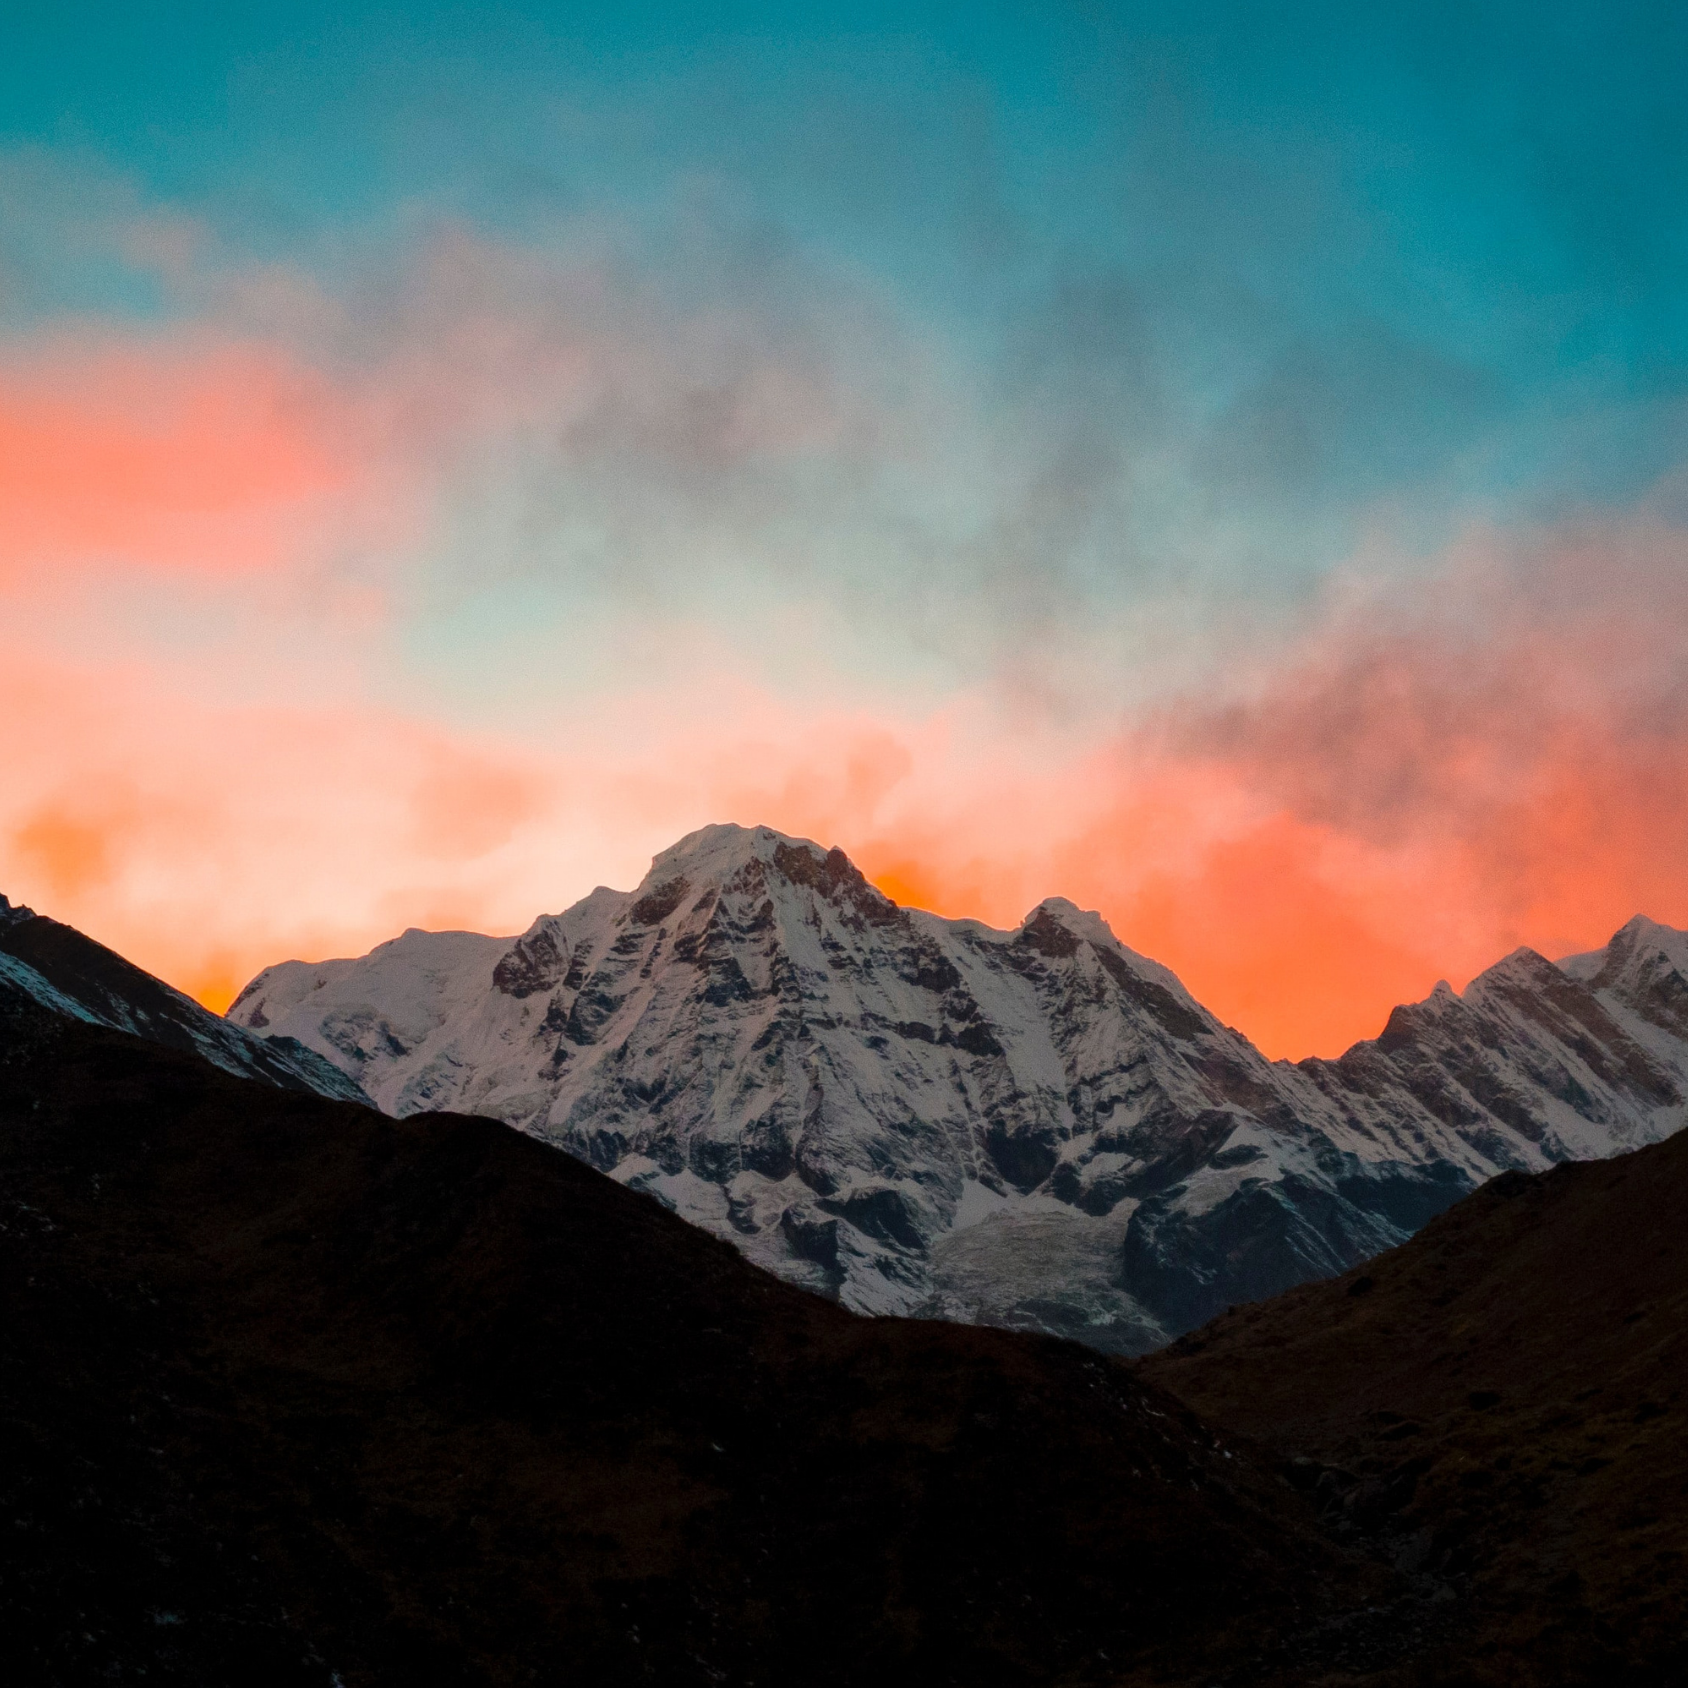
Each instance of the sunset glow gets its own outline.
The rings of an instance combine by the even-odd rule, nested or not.
[[[1477,119],[1414,152],[1447,90],[1374,87],[1373,26],[1334,22],[1320,69],[1258,53],[1247,32],[1148,32],[1107,8],[1107,21],[909,18],[914,50],[882,54],[846,30],[820,56],[752,16],[679,46],[616,22],[521,14],[452,68],[407,36],[408,92],[385,83],[374,14],[352,114],[290,38],[262,31],[228,51],[265,71],[222,125],[212,81],[175,89],[179,111],[107,108],[74,155],[54,139],[82,93],[18,100],[0,152],[0,891],[83,928],[219,1009],[265,963],[361,951],[412,924],[516,932],[602,883],[634,884],[653,853],[709,820],[763,823],[843,847],[889,896],[1007,926],[1047,894],[1089,906],[1272,1055],[1334,1054],[1446,977],[1457,987],[1519,943],[1554,955],[1598,945],[1635,912],[1688,925],[1688,409],[1665,299],[1679,297],[1681,255],[1583,229],[1564,195],[1643,225],[1637,130],[1552,103],[1568,65],[1551,53],[1520,68],[1528,133],[1582,162],[1581,187],[1546,185]],[[434,153],[426,91],[462,75],[476,119]],[[179,120],[221,153],[198,176],[156,138]],[[1487,215],[1496,171],[1515,214],[1498,233]],[[1678,98],[1638,67],[1631,104]],[[1477,83],[1515,74],[1477,43]],[[1261,110],[1298,113],[1255,146]]]

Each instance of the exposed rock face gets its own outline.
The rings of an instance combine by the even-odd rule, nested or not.
[[[264,1029],[260,1020],[249,1021],[251,1029],[227,1021],[73,928],[0,898],[0,986],[69,1018],[122,1031],[171,1047],[199,1054],[230,1073],[333,1098],[363,1102],[370,1100],[340,1067],[288,1037],[254,1035]]]
[[[902,909],[871,887],[844,855],[766,830],[719,826],[693,834],[659,857],[635,892],[598,891],[516,939],[411,931],[357,960],[273,966],[246,987],[230,1018],[321,1052],[393,1114],[445,1108],[493,1115],[566,1149],[733,1242],[755,1261],[865,1311],[915,1313],[1056,1331],[1114,1351],[1143,1352],[1226,1306],[1340,1270],[1397,1243],[1469,1188],[1500,1170],[1613,1152],[1668,1134],[1686,1117],[1688,1046],[1668,1021],[1688,1000],[1676,963],[1601,959],[1587,978],[1520,951],[1457,997],[1443,988],[1337,1062],[1272,1063],[1193,1000],[1170,971],[1120,945],[1100,917],[1051,898],[1013,932]]]

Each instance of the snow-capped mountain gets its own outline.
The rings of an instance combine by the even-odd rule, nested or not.
[[[1522,950],[1455,995],[1444,986],[1337,1061],[1272,1063],[1193,1000],[1170,971],[1122,946],[1098,916],[1051,898],[1012,932],[900,908],[869,885],[843,854],[764,829],[714,826],[663,852],[634,892],[599,889],[561,915],[542,917],[518,939],[412,930],[356,960],[284,963],[259,974],[229,1012],[238,1025],[318,1051],[395,1115],[442,1108],[490,1114],[565,1148],[736,1244],[753,1260],[865,1311],[912,1313],[1052,1330],[1116,1351],[1143,1352],[1232,1303],[1335,1272],[1401,1241],[1435,1212],[1496,1171],[1615,1152],[1669,1134],[1688,1117],[1688,936],[1637,920],[1600,953],[1555,966]]]
[[[155,1042],[197,1053],[229,1072],[291,1089],[367,1104],[369,1099],[342,1069],[290,1038],[262,1038],[217,1015],[73,928],[0,898],[0,992],[25,999],[62,1016],[127,1032]]]

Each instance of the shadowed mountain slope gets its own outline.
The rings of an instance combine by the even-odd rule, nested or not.
[[[1205,1416],[1297,1460],[1299,1476],[1341,1531],[1381,1542],[1402,1567],[1452,1579],[1483,1612],[1469,1681],[1672,1684],[1688,1678],[1688,1159],[1688,1135],[1613,1160],[1500,1177],[1435,1220],[1409,1243],[1332,1282],[1302,1287],[1266,1304],[1238,1308],[1144,1363],[1141,1373],[1175,1391]]]
[[[14,1682],[78,1684],[120,1678],[184,1684],[859,1683],[879,1674],[963,1684],[1208,1681],[1212,1660],[1261,1659],[1262,1680],[1314,1681],[1360,1623],[1398,1657],[1423,1602],[1316,1533],[1299,1498],[1249,1456],[1115,1363],[1047,1337],[857,1316],[772,1278],[648,1199],[494,1121],[438,1114],[407,1119],[233,1078],[195,1057],[66,1017],[0,982],[0,1661]]]
[[[349,1100],[368,1101],[358,1084],[331,1063],[290,1037],[264,1039],[219,1016],[81,932],[0,897],[0,982],[61,1014],[128,1032],[169,1047],[199,1054],[224,1070],[293,1089]]]

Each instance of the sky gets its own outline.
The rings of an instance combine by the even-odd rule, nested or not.
[[[14,22],[0,66],[0,891],[81,927],[219,1009],[266,963],[360,952],[411,925],[516,932],[602,883],[633,886],[655,852],[709,821],[765,824],[841,847],[899,901],[1009,927],[1048,894],[1091,907],[1275,1057],[1336,1053],[1445,977],[1457,987],[1521,943],[1553,956],[1597,946],[1634,913],[1688,926],[1688,103],[1688,11],[1663,4],[748,5],[67,4]]]

